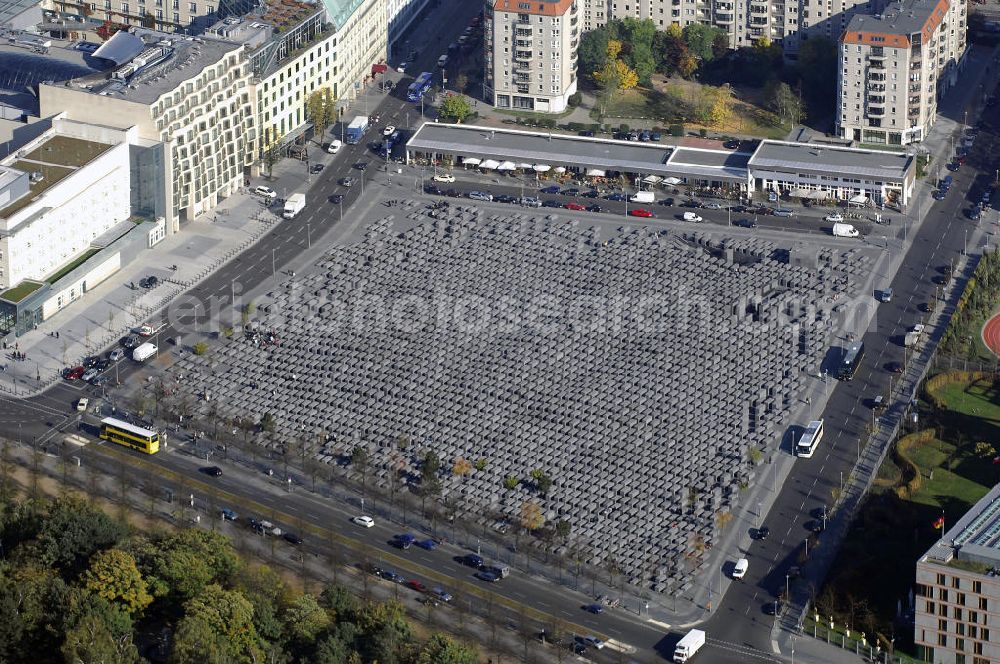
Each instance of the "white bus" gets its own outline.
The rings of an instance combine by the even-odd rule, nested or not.
[[[823,420],[818,420],[810,422],[796,445],[796,455],[803,458],[811,458],[816,448],[821,441],[824,433]]]

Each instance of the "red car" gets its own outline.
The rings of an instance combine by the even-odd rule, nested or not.
[[[417,580],[411,580],[406,583],[406,586],[418,592],[422,593],[427,592],[427,588],[423,583]]]
[[[563,207],[566,209],[578,211],[583,211],[586,209],[583,205],[573,202],[569,202],[571,203],[566,203]]]
[[[635,209],[630,211],[629,214],[632,216],[647,218],[655,217],[653,213],[647,210],[639,208],[641,209]]]
[[[78,367],[70,368],[64,371],[63,377],[68,380],[77,380],[81,378],[86,371],[85,367],[81,366],[76,366]]]

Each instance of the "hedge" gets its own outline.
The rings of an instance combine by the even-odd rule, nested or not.
[[[943,387],[959,383],[971,383],[985,379],[995,380],[996,376],[991,372],[954,370],[941,373],[927,380],[924,386],[925,395],[930,403],[937,409],[944,410],[948,408],[947,403],[936,393]]]
[[[893,450],[893,460],[901,470],[902,482],[895,490],[896,494],[903,499],[909,498],[922,487],[922,478],[918,467],[912,462],[907,453],[914,445],[931,441],[935,439],[935,429],[926,429],[906,436],[898,441]]]

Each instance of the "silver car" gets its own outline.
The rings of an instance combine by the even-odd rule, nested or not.
[[[468,198],[481,201],[490,202],[493,200],[493,195],[487,192],[475,191],[470,191],[468,194]]]

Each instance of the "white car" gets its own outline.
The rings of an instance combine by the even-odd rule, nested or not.
[[[360,515],[352,518],[351,520],[354,524],[368,528],[374,527],[374,521],[371,517],[364,515]]]
[[[87,408],[89,404],[89,399],[85,397],[81,397],[78,401],[76,406],[76,410],[80,412],[86,412]]]
[[[693,212],[683,212],[683,218],[685,221],[696,222],[702,222],[703,218],[699,215]]]
[[[409,63],[405,62],[401,62],[397,67],[397,72],[400,73],[405,73],[407,67]]]
[[[252,191],[254,194],[259,195],[272,201],[277,196],[276,192],[272,189],[265,186],[260,185],[253,188]]]
[[[588,635],[583,637],[583,641],[589,646],[593,647],[599,650],[604,648],[605,644],[603,641],[592,635]]]
[[[343,144],[339,139],[335,139],[330,142],[327,148],[327,152],[330,154],[336,154],[341,148]]]
[[[431,178],[435,181],[445,183],[454,183],[456,180],[455,176],[449,173],[443,173],[441,174],[436,174]]]
[[[396,131],[396,127],[392,125],[389,125],[384,128],[382,132],[384,137],[388,137],[392,135]]]
[[[732,575],[732,579],[742,579],[745,575],[748,570],[749,563],[746,558],[740,558],[736,563]]]
[[[122,359],[125,355],[124,350],[120,349],[114,349],[109,353],[108,357],[112,362],[116,362]]]
[[[715,202],[711,202],[703,205],[703,209],[718,210],[724,209],[721,204]]]
[[[835,214],[827,215],[825,218],[826,221],[835,223],[844,221],[844,217],[838,213],[833,213]]]

